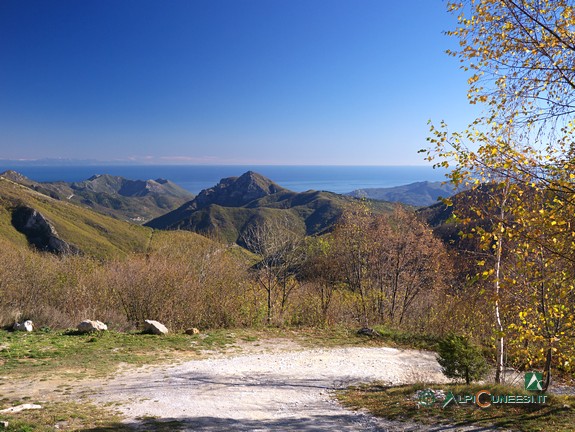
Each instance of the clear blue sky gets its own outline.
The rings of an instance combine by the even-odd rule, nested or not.
[[[153,163],[367,165],[407,165],[424,163],[417,150],[426,146],[427,120],[446,120],[456,128],[465,125],[475,115],[466,101],[466,78],[457,61],[443,52],[456,43],[441,33],[454,26],[456,18],[446,12],[443,0],[396,1],[380,0],[0,0],[0,159],[62,158],[135,161]]]

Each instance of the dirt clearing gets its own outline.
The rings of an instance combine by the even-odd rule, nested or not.
[[[350,347],[236,355],[232,357],[190,361],[179,365],[127,372],[105,383],[90,397],[98,403],[118,402],[129,423],[137,424],[139,419],[152,417],[164,421],[175,421],[179,430],[208,431],[228,430],[233,431],[295,430],[306,431],[410,430],[392,428],[366,414],[353,412],[343,408],[333,398],[333,390],[357,383],[377,380],[392,385],[422,381],[431,382],[445,382],[434,353],[411,350],[400,350],[392,348],[372,348]]]

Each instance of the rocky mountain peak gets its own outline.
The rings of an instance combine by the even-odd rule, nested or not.
[[[2,177],[17,183],[22,184],[32,183],[32,180],[31,180],[22,174],[16,171],[12,170],[8,170],[0,174],[0,177]]]
[[[211,204],[215,204],[230,207],[237,207],[245,205],[254,200],[286,190],[269,179],[253,171],[249,171],[238,177],[231,177],[222,179],[218,184],[211,188],[203,190],[191,203],[191,207],[196,208],[201,208]]]

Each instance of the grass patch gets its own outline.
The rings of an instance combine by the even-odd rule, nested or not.
[[[399,421],[413,421],[426,424],[450,424],[458,426],[474,425],[493,426],[527,432],[550,430],[558,432],[575,431],[575,397],[549,395],[545,404],[498,404],[485,408],[481,408],[474,404],[450,404],[444,409],[439,401],[428,407],[420,406],[415,393],[425,388],[442,389],[447,394],[450,390],[456,395],[474,395],[481,390],[489,390],[492,395],[531,395],[535,394],[515,387],[485,384],[481,385],[436,385],[422,384],[392,387],[380,385],[376,383],[350,388],[338,393],[338,398],[345,406],[355,409],[366,409],[376,416]]]
[[[143,430],[153,432],[170,432],[184,430],[185,423],[175,420],[165,420],[148,417],[137,419],[135,423],[122,423],[122,416],[112,407],[102,407],[86,401],[79,402],[59,402],[41,403],[43,409],[25,410],[18,413],[6,414],[0,414],[0,420],[9,422],[7,429],[0,426],[0,430],[10,432],[52,432],[56,430],[94,432],[131,432],[135,430]],[[0,408],[7,406],[15,406],[25,403],[31,403],[27,400],[13,401],[8,405],[6,400],[0,400]]]
[[[374,329],[381,335],[381,339],[388,345],[400,348],[418,349],[436,351],[440,338],[435,336],[418,333],[409,332],[391,329],[381,326],[375,326]]]
[[[15,377],[27,377],[33,375],[37,377],[47,374],[64,376],[69,375],[74,378],[105,376],[113,371],[121,364],[139,365],[169,361],[198,356],[202,350],[222,349],[232,345],[235,341],[235,337],[227,331],[217,330],[205,334],[195,335],[171,334],[164,336],[159,336],[136,333],[120,333],[111,331],[94,334],[86,334],[80,335],[65,331],[53,331],[28,333],[0,331],[0,359],[1,375]]]
[[[0,421],[8,421],[9,427],[0,430],[11,432],[45,432],[57,430],[78,430],[98,432],[96,431],[113,431],[126,432],[134,430],[121,422],[121,417],[113,409],[100,407],[84,401],[80,403],[72,402],[58,402],[42,404],[42,409],[28,410],[10,414],[0,414]],[[12,401],[11,406],[30,402],[26,401]],[[1,401],[0,406],[5,406],[7,401]]]
[[[393,330],[380,326],[375,327],[381,336],[377,337],[372,337],[358,334],[358,328],[351,328],[343,326],[322,327],[274,327],[239,329],[233,330],[233,335],[244,342],[259,342],[268,339],[284,339],[295,342],[306,348],[313,348],[348,347],[352,346],[377,347],[384,346],[409,349],[416,349],[435,350],[439,339],[435,337],[408,332]]]
[[[357,334],[358,328],[351,328],[342,326],[322,327],[311,327],[307,328],[301,327],[292,328],[288,327],[270,327],[255,329],[243,329],[233,330],[235,336],[245,342],[256,342],[268,339],[284,339],[296,342],[306,348],[348,347],[352,346],[375,347],[387,346],[403,349],[413,349],[436,350],[439,339],[433,336],[425,335],[402,331],[392,330],[379,325],[374,328],[382,336],[374,337]]]
[[[255,329],[244,329],[234,330],[234,334],[240,339],[245,342],[252,342],[256,343],[270,339],[283,339],[294,342],[306,348],[324,348],[337,347],[360,346],[389,346],[390,342],[387,338],[371,337],[362,336],[357,334],[357,329],[339,326],[325,328],[313,327],[306,328],[300,327],[293,328],[287,327],[270,327]]]

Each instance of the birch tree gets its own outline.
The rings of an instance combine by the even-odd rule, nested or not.
[[[448,9],[457,15],[458,26],[446,34],[458,39],[460,49],[447,52],[460,59],[463,69],[469,72],[468,98],[470,103],[483,105],[483,116],[471,122],[466,132],[449,133],[446,122],[432,127],[431,146],[427,151],[427,158],[440,166],[454,168],[449,178],[455,183],[466,183],[476,188],[487,182],[502,193],[491,203],[496,219],[489,232],[475,231],[492,243],[495,266],[485,271],[494,278],[494,303],[498,333],[506,330],[506,324],[500,321],[501,298],[525,299],[505,306],[516,314],[507,327],[516,332],[517,340],[525,342],[527,337],[545,343],[540,352],[546,359],[547,381],[551,366],[551,353],[558,352],[564,367],[573,360],[565,358],[571,350],[558,347],[570,332],[566,324],[572,317],[573,288],[563,269],[568,268],[575,260],[574,232],[571,223],[575,208],[573,125],[575,102],[575,11],[572,0],[469,0],[448,3]],[[518,257],[514,268],[506,270],[502,267],[506,241],[511,252]],[[497,361],[498,371],[502,366],[503,339],[499,339]],[[501,293],[502,288],[512,292]]]

